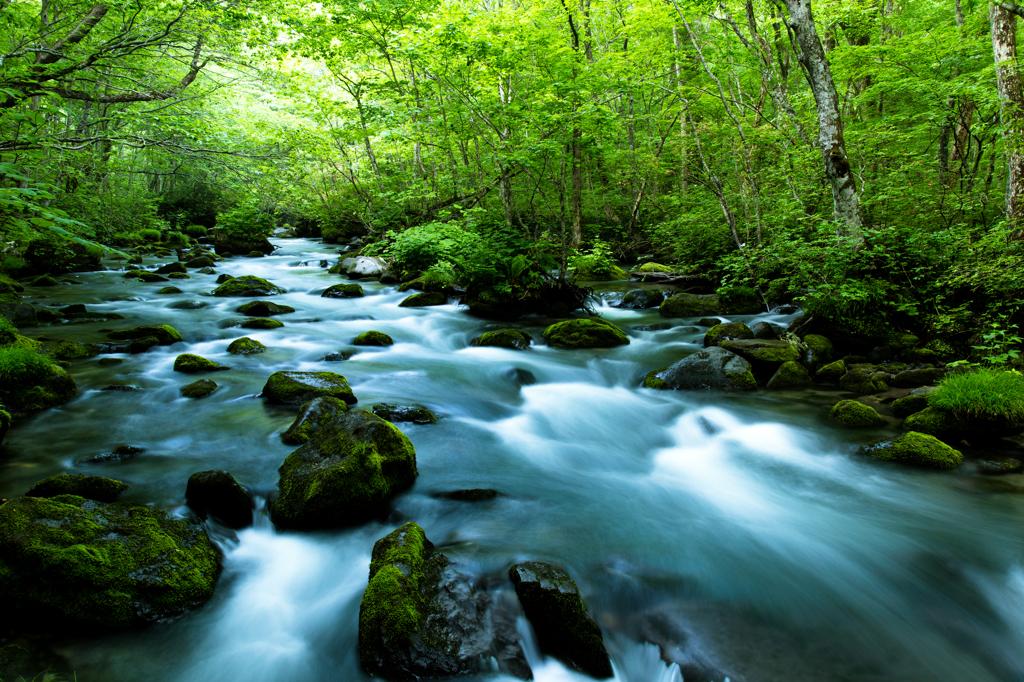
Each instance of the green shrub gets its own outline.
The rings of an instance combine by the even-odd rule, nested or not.
[[[184,228],[184,233],[190,237],[194,238],[198,238],[207,236],[207,228],[201,225],[190,225]]]
[[[164,242],[171,244],[187,244],[189,240],[183,232],[175,231],[170,231],[164,234]]]
[[[146,228],[148,229],[142,229],[137,232],[140,238],[146,242],[154,243],[161,241],[161,234],[159,230]]]
[[[24,260],[15,256],[9,255],[4,255],[0,261],[0,272],[16,277],[26,264]]]
[[[252,203],[243,203],[217,216],[216,228],[231,238],[244,241],[251,241],[269,237],[276,225],[276,220],[272,212],[267,211]]]
[[[12,346],[0,347],[0,383],[10,387],[45,378],[53,361],[49,357],[32,350]]]
[[[618,266],[613,257],[613,252],[610,245],[596,238],[592,243],[590,250],[578,250],[570,259],[569,263],[576,277],[583,279],[612,278],[620,280],[625,273]]]
[[[974,371],[949,375],[942,380],[938,388],[928,395],[928,402],[930,406],[942,409],[961,417],[975,417],[1005,419],[1014,422],[1024,422],[1024,376],[1018,372],[991,368],[980,368]]]

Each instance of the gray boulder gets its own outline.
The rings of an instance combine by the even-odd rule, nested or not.
[[[699,351],[668,367],[648,373],[643,385],[650,388],[678,390],[689,389],[714,389],[738,391],[754,390],[756,386],[750,363],[737,355],[720,347],[710,347]]]

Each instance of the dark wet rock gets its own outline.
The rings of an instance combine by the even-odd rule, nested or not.
[[[612,305],[612,307],[623,309],[647,309],[659,307],[665,298],[665,294],[661,290],[649,289],[635,289],[627,292],[619,302]]]
[[[148,283],[170,281],[165,277],[156,273],[139,270],[133,270],[125,273],[123,277],[127,279],[136,279]]]
[[[349,404],[355,404],[357,400],[344,376],[331,372],[278,371],[271,375],[265,385],[261,394],[270,403],[275,404],[299,406],[317,397],[328,396],[340,399]]]
[[[124,360],[123,358],[102,358],[98,361],[98,365],[103,367],[116,366],[116,365],[123,364]]]
[[[717,346],[723,341],[727,340],[744,339],[754,339],[755,335],[751,328],[741,322],[728,322],[715,325],[706,332],[703,341],[704,347]]]
[[[364,292],[361,286],[355,283],[337,284],[327,288],[321,295],[321,297],[330,298],[355,298],[364,296]]]
[[[240,239],[227,234],[220,230],[214,229],[211,236],[215,250],[218,255],[250,255],[257,251],[261,255],[273,253],[274,248],[270,241],[263,237],[252,239]]]
[[[12,322],[15,326],[20,327],[35,326],[37,323],[36,311],[34,307],[21,301],[15,294],[0,294],[0,314]]]
[[[285,444],[294,445],[300,445],[307,442],[311,436],[338,415],[349,410],[348,404],[339,398],[324,396],[312,399],[301,406],[298,415],[291,425],[282,435],[282,440]]]
[[[393,339],[388,335],[375,330],[371,330],[363,333],[353,339],[352,345],[361,346],[390,346],[394,344]]]
[[[108,337],[115,340],[133,340],[148,337],[155,337],[158,341],[159,345],[171,345],[177,342],[184,341],[179,332],[169,325],[145,325],[128,329],[120,330],[108,333]]]
[[[159,337],[153,336],[144,336],[131,340],[127,345],[124,351],[134,354],[144,353],[153,347],[161,345]]]
[[[219,371],[229,370],[230,367],[222,365],[201,356],[194,354],[185,353],[177,356],[173,367],[174,371],[185,373],[195,373]]]
[[[61,495],[54,498],[18,497],[0,506],[0,606],[8,622],[44,627],[48,631],[61,628],[132,628],[176,616],[209,600],[220,571],[220,556],[202,528],[143,505],[98,502],[73,495]]]
[[[829,414],[831,420],[849,428],[875,428],[884,426],[887,422],[874,408],[853,400],[843,400],[833,406]]]
[[[926,409],[928,405],[927,395],[923,394],[909,395],[905,397],[894,400],[890,406],[896,417],[906,417]]]
[[[29,497],[51,498],[61,495],[75,495],[90,500],[102,502],[114,502],[129,486],[120,481],[103,477],[80,474],[59,474],[39,481],[25,495]]]
[[[444,293],[438,292],[424,292],[422,293],[414,294],[406,298],[399,303],[399,307],[422,307],[443,305],[447,302],[447,298]]]
[[[202,301],[196,301],[187,300],[183,301],[175,301],[166,307],[173,309],[194,310],[202,309],[206,307],[210,304]]]
[[[199,274],[210,275],[217,274],[213,267],[203,267],[199,269],[198,268],[197,273]]]
[[[912,431],[897,437],[881,441],[863,448],[863,452],[877,459],[887,460],[939,469],[950,469],[958,467],[962,462],[962,454],[958,451],[931,435]]]
[[[190,279],[190,275],[186,273],[171,273],[166,276],[171,279]]]
[[[250,258],[262,258],[265,254],[261,251],[257,250],[254,250],[245,255]]]
[[[285,324],[279,321],[267,318],[251,318],[241,323],[239,326],[246,329],[268,330],[283,327]]]
[[[46,680],[60,680],[70,676],[73,669],[67,660],[36,642],[24,640],[16,644],[8,643],[0,646],[0,680],[29,680],[42,682]],[[40,674],[43,670],[51,674]]]
[[[536,384],[537,380],[534,374],[525,368],[514,367],[503,374],[509,379],[518,386],[523,386]]]
[[[202,518],[210,517],[225,526],[235,529],[241,529],[253,524],[253,501],[251,496],[227,471],[215,470],[193,473],[188,480],[185,495],[188,506]]]
[[[103,352],[104,347],[98,344],[64,341],[50,349],[51,356],[58,360],[63,360],[67,361],[95,357]]]
[[[195,399],[205,398],[217,390],[218,384],[211,379],[205,378],[181,387],[180,392],[183,397]]]
[[[352,357],[355,353],[351,351],[336,351],[327,354],[323,359],[323,361],[330,362],[338,362],[347,360]]]
[[[30,286],[43,287],[50,287],[59,286],[58,280],[50,275],[42,275],[37,277],[30,282]]]
[[[715,389],[735,391],[745,391],[757,389],[750,363],[741,357],[720,347],[711,347],[699,351],[668,367],[650,372],[645,379],[644,386],[650,388],[678,390],[707,389]]]
[[[715,317],[704,317],[697,321],[697,326],[710,328],[721,324],[725,320]]]
[[[272,521],[280,527],[301,529],[334,528],[360,524],[386,513],[392,497],[412,486],[417,475],[415,450],[410,440],[392,424],[364,410],[349,410],[331,420],[314,432],[306,443],[289,455],[280,468],[279,494],[271,506]]]
[[[249,355],[262,353],[266,351],[266,346],[257,340],[246,337],[241,337],[231,342],[227,349],[228,353],[239,355]]]
[[[245,275],[229,279],[215,289],[212,295],[222,297],[257,297],[278,295],[285,293],[284,289],[264,279],[249,275]]]
[[[361,601],[359,619],[359,654],[362,667],[371,676],[392,680],[434,679],[499,672],[523,679],[533,678],[516,634],[514,604],[491,596],[475,578],[460,571],[457,564],[436,550],[417,523],[408,523],[377,542],[373,549],[368,584]]]
[[[174,273],[186,273],[186,265],[180,262],[175,261],[164,265],[157,269],[156,272],[162,275],[166,275]]]
[[[380,274],[379,281],[382,284],[397,284],[400,280],[398,276],[393,271],[388,270]]]
[[[491,500],[499,496],[499,492],[493,489],[481,489],[465,489],[437,492],[431,494],[433,498],[465,502],[475,502]]]
[[[215,283],[219,285],[219,284],[223,284],[235,278],[228,274],[224,273],[224,274],[219,275]]]
[[[881,393],[889,389],[886,379],[892,376],[886,373],[876,371],[874,365],[866,364],[859,364],[851,365],[847,364],[847,372],[840,378],[840,386],[845,390],[861,395]]]
[[[470,345],[475,346],[492,346],[505,348],[515,350],[528,350],[533,337],[527,332],[513,328],[507,328],[486,332],[470,341]]]
[[[99,389],[103,391],[126,392],[132,392],[141,390],[138,386],[129,384],[111,384]]]
[[[808,334],[802,338],[803,349],[801,361],[810,368],[816,369],[825,365],[831,362],[834,352],[833,345],[827,337],[815,334]]]
[[[436,415],[431,411],[425,407],[418,405],[398,405],[386,403],[380,403],[372,407],[373,414],[392,423],[397,422],[411,422],[417,424],[428,424],[435,423],[437,419]]]
[[[797,306],[792,304],[783,304],[772,309],[772,313],[785,315],[789,315],[797,313],[802,309]]]
[[[133,458],[146,451],[144,448],[130,445],[121,445],[114,448],[113,452],[97,455],[83,460],[78,464],[101,464],[118,462]]]
[[[184,264],[188,268],[193,269],[212,268],[215,264],[212,258],[208,256],[199,256],[188,261]]]
[[[780,329],[771,323],[761,321],[754,324],[750,327],[754,334],[754,338],[761,339],[777,339],[780,333]]]
[[[36,311],[36,316],[39,323],[53,323],[58,322],[64,319],[64,317],[62,313],[50,309],[42,308]]]
[[[837,360],[822,367],[815,373],[814,378],[815,382],[827,385],[838,385],[843,377],[846,373],[846,367],[843,360]]]
[[[269,301],[258,300],[246,303],[236,309],[236,312],[253,317],[270,317],[275,315],[286,314],[295,312],[295,309],[286,305],[282,305]]]
[[[509,574],[526,616],[534,628],[539,646],[545,653],[554,656],[591,677],[604,679],[612,677],[613,673],[600,628],[588,614],[576,584],[563,569],[546,563],[531,561],[514,565],[510,568]]]
[[[997,458],[979,460],[976,464],[978,472],[985,475],[1001,475],[1015,473],[1020,473],[1024,468],[1024,462],[1018,459],[1009,457]]]
[[[924,368],[922,369],[910,369],[900,372],[893,377],[892,385],[898,388],[915,388],[923,386],[936,384],[940,380],[949,372],[943,368]]]
[[[718,346],[742,357],[755,367],[776,368],[785,362],[796,361],[800,360],[800,351],[796,346],[786,341],[779,340],[746,339],[724,340]]]
[[[543,336],[549,346],[571,349],[606,348],[629,344],[630,340],[620,328],[613,324],[604,320],[595,318],[577,318],[553,324],[544,331]]]
[[[659,307],[659,312],[662,316],[671,317],[697,317],[721,314],[721,304],[717,295],[712,294],[702,295],[687,293],[680,293],[668,297]]]
[[[766,388],[773,390],[793,389],[809,385],[813,382],[810,373],[804,365],[794,361],[789,361],[783,363],[768,382]]]
[[[657,324],[639,325],[633,326],[632,329],[638,331],[659,331],[671,329],[676,326],[671,323],[655,323]]]

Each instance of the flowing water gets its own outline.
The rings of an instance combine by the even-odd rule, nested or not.
[[[833,397],[812,391],[743,395],[654,391],[638,387],[643,374],[697,349],[702,331],[682,326],[660,331],[634,331],[633,326],[661,322],[656,311],[599,310],[630,333],[632,344],[610,350],[556,350],[539,340],[547,320],[527,318],[520,325],[539,341],[528,352],[468,347],[470,339],[496,324],[471,317],[457,305],[406,310],[395,287],[363,282],[364,299],[323,299],[319,292],[340,280],[320,266],[320,259],[337,257],[337,249],[308,240],[283,240],[272,257],[219,262],[218,272],[262,276],[289,290],[274,300],[297,308],[276,331],[243,330],[235,309],[243,300],[210,297],[214,276],[172,281],[184,294],[156,295],[162,285],[123,280],[118,271],[74,275],[79,284],[26,292],[34,305],[84,303],[90,311],[119,311],[136,324],[167,323],[179,330],[187,342],[124,357],[123,365],[101,368],[96,358],[74,362],[80,397],[21,423],[7,438],[0,496],[13,496],[55,472],[84,472],[114,477],[132,485],[125,498],[185,513],[185,482],[194,471],[225,468],[262,500],[276,486],[277,468],[292,449],[279,441],[296,412],[269,406],[257,397],[267,377],[276,370],[331,370],[346,376],[364,408],[379,402],[425,405],[442,417],[436,425],[399,425],[415,444],[420,475],[413,489],[397,498],[392,518],[353,529],[315,533],[278,533],[262,513],[253,527],[237,533],[212,529],[225,554],[225,570],[213,600],[195,613],[141,632],[61,643],[82,681],[192,681],[309,682],[365,679],[357,660],[357,615],[374,541],[407,520],[416,520],[435,544],[469,571],[492,578],[499,592],[509,564],[529,557],[557,562],[571,571],[603,629],[619,682],[723,680],[847,681],[1024,680],[1024,510],[1016,481],[993,491],[966,466],[954,472],[930,472],[867,460],[856,454],[857,446],[881,434],[838,431],[823,418]],[[212,376],[221,388],[200,402],[179,397],[179,387],[195,379],[172,371],[175,356],[194,352],[232,367]],[[537,680],[550,682],[587,679],[536,653],[528,625],[519,624]],[[93,340],[123,322],[95,322],[35,330],[56,339]],[[432,493],[465,488],[496,488],[502,496],[471,504],[435,498]],[[98,466],[78,463],[124,443],[146,448],[137,458]],[[268,353],[246,357],[226,354],[228,342],[245,334],[266,344]],[[370,328],[392,335],[394,347],[355,349],[348,342]],[[328,352],[360,351],[344,362],[323,361]],[[139,391],[102,391],[110,384],[135,384]],[[652,639],[684,667],[665,663]],[[782,315],[737,318],[789,322]],[[194,309],[170,307],[192,300]]]

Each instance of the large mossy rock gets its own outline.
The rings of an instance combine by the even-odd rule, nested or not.
[[[721,342],[726,340],[747,339],[754,339],[756,336],[752,329],[742,322],[728,322],[718,324],[710,328],[705,334],[703,341],[704,347],[718,346]]]
[[[522,306],[497,292],[491,289],[486,289],[478,291],[468,290],[465,301],[470,313],[475,316],[487,319],[508,321],[517,319],[523,315]]]
[[[212,233],[214,247],[218,255],[246,255],[258,250],[261,254],[269,254],[273,252],[274,248],[270,241],[264,237],[244,239],[230,235],[219,229],[214,229]]]
[[[439,292],[422,292],[410,296],[404,299],[399,303],[399,307],[423,307],[444,305],[447,301],[446,294]]]
[[[194,399],[199,399],[207,397],[217,390],[218,384],[211,379],[205,378],[186,385],[180,388],[180,392],[183,397]]]
[[[960,466],[963,460],[962,454],[957,450],[947,445],[932,435],[912,431],[897,437],[879,442],[864,448],[865,453],[877,459],[888,460],[940,469],[951,469]]]
[[[357,346],[390,346],[394,344],[394,340],[388,335],[380,331],[372,330],[363,333],[355,337],[351,343]]]
[[[238,326],[247,329],[267,330],[280,328],[284,326],[284,323],[270,318],[249,318]]]
[[[848,366],[846,373],[840,379],[840,386],[845,390],[861,395],[875,394],[887,391],[889,387],[886,381],[888,377],[886,373],[877,371],[873,365],[867,364],[855,364]]]
[[[339,414],[346,412],[349,408],[347,403],[340,399],[328,396],[321,396],[301,405],[298,415],[291,425],[282,435],[282,440],[285,444],[294,445],[300,445],[307,442],[311,436]]]
[[[60,366],[53,364],[45,367],[37,374],[18,381],[8,381],[0,382],[0,401],[13,411],[20,412],[42,410],[66,403],[78,395],[79,390],[75,382],[68,372]]]
[[[215,289],[212,295],[222,297],[255,297],[279,295],[285,293],[284,289],[267,280],[252,275],[245,275],[229,279]]]
[[[141,505],[98,502],[70,494],[49,498],[27,497],[13,499],[0,506],[0,603],[7,622],[43,626],[48,630],[68,626],[80,628],[129,628],[172,617],[203,604],[211,597],[220,569],[220,556],[203,529],[195,524],[171,518],[164,512]]]
[[[222,365],[201,356],[194,354],[185,353],[177,356],[173,366],[174,371],[190,374],[195,373],[230,370],[230,367]]]
[[[6,317],[13,324],[18,327],[36,326],[37,322],[36,311],[32,305],[25,303],[15,294],[0,294],[0,316]]]
[[[227,349],[227,353],[238,355],[247,355],[264,353],[267,349],[265,345],[258,341],[249,337],[241,337],[231,342]]]
[[[650,388],[678,390],[713,389],[733,391],[747,391],[756,389],[756,383],[750,363],[741,357],[719,347],[710,347],[692,354],[668,367],[648,373],[643,386]]]
[[[804,346],[803,351],[802,362],[810,368],[815,369],[826,365],[832,361],[833,353],[834,352],[833,345],[829,339],[821,335],[813,334],[808,334],[801,340]]]
[[[944,368],[921,368],[919,369],[907,369],[894,375],[892,385],[898,388],[916,388],[936,384],[949,372]]]
[[[187,504],[202,518],[211,517],[223,525],[235,529],[241,529],[253,524],[253,501],[251,496],[227,471],[215,470],[193,473],[188,480],[185,495]]]
[[[392,423],[401,422],[410,422],[422,425],[436,423],[438,418],[432,411],[422,405],[399,405],[387,403],[380,403],[372,407],[372,413]]]
[[[270,301],[257,300],[246,303],[236,309],[236,312],[252,317],[270,317],[275,315],[286,314],[295,312],[295,308],[285,305],[278,304]]]
[[[130,487],[125,483],[109,478],[79,474],[60,474],[38,481],[24,496],[29,497],[51,498],[60,495],[75,495],[91,500],[108,503],[113,502],[125,491]]]
[[[563,569],[546,563],[532,561],[513,565],[508,571],[525,614],[535,630],[539,647],[545,652],[560,659],[589,676],[601,679],[613,677],[613,672],[599,625],[588,615],[576,584]]]
[[[721,314],[721,302],[716,294],[701,295],[688,293],[678,293],[667,298],[659,307],[659,313],[666,317],[697,317]]]
[[[613,324],[602,319],[588,318],[579,318],[556,323],[550,326],[544,331],[543,336],[549,346],[574,349],[583,348],[609,348],[629,344],[630,340],[620,328]]]
[[[812,376],[805,366],[795,361],[789,361],[782,364],[768,382],[766,387],[771,390],[779,390],[799,388],[812,384]]]
[[[316,372],[288,371],[278,371],[271,375],[263,388],[262,395],[269,402],[275,404],[299,406],[317,397],[326,396],[337,398],[349,404],[355,404],[357,400],[345,377],[336,373],[323,371]]]
[[[900,417],[907,417],[928,408],[928,403],[927,394],[922,393],[920,394],[912,394],[905,397],[894,400],[890,406],[895,416]]]
[[[827,385],[838,385],[845,374],[847,370],[843,360],[837,360],[826,365],[817,370],[814,376],[815,382]]]
[[[868,428],[885,426],[886,421],[874,408],[853,400],[843,400],[833,406],[829,414],[830,419],[846,427],[853,428]]]
[[[665,294],[661,290],[651,289],[635,289],[627,292],[619,302],[612,304],[612,307],[623,309],[647,309],[659,307],[665,299]]]
[[[160,267],[155,271],[159,274],[164,275],[174,273],[186,273],[187,269],[185,264],[177,261],[168,263]]]
[[[330,298],[355,298],[364,296],[363,288],[358,284],[352,282],[347,284],[338,284],[328,287],[321,295],[321,297]]]
[[[142,270],[133,270],[126,272],[123,276],[123,278],[130,279],[136,279],[146,283],[163,282],[169,281],[168,278],[153,272],[150,272]]]
[[[737,339],[733,340],[723,340],[718,346],[744,358],[755,367],[767,367],[776,368],[783,363],[800,360],[800,351],[796,346],[786,341],[765,339]]]
[[[500,347],[515,350],[527,350],[532,342],[532,337],[528,332],[513,328],[508,328],[486,332],[470,341],[471,346],[489,346]]]
[[[968,420],[960,418],[948,411],[934,407],[927,407],[910,415],[904,421],[904,427],[908,430],[927,434],[949,440],[959,439],[966,436],[970,430]]]
[[[132,340],[150,337],[156,338],[159,345],[171,345],[175,343],[183,341],[181,334],[175,329],[168,325],[145,325],[128,329],[120,330],[108,333],[108,337],[115,340]]]
[[[391,498],[412,486],[417,474],[415,450],[410,440],[392,424],[364,410],[351,410],[340,415],[313,433],[308,441],[286,459],[280,468],[279,494],[271,506],[272,521],[281,527],[303,529],[344,527],[359,524],[386,513]]]
[[[373,548],[368,583],[360,604],[359,621],[359,656],[364,672],[388,680],[434,679],[494,672],[490,667],[492,659],[500,671],[524,679],[531,679],[532,675],[515,633],[513,615],[500,613],[498,606],[474,579],[459,572],[449,558],[436,550],[419,525],[409,522],[378,541]]]

